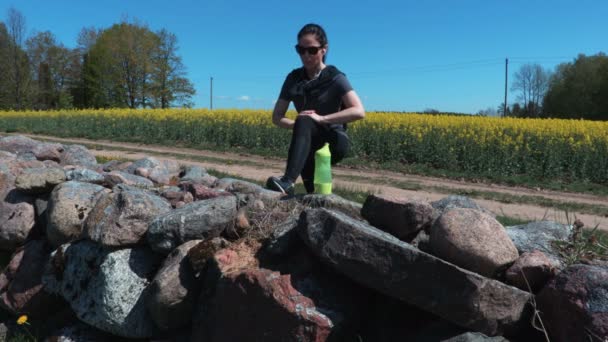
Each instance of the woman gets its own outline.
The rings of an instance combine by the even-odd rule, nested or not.
[[[331,163],[334,164],[343,159],[349,148],[349,140],[346,134],[346,123],[364,118],[365,112],[363,105],[344,74],[335,67],[325,64],[328,47],[327,37],[322,27],[315,24],[307,24],[298,33],[298,43],[295,47],[304,66],[292,71],[286,78],[273,111],[272,119],[274,124],[282,128],[294,129],[289,150],[285,174],[281,177],[270,177],[266,184],[269,189],[292,195],[297,177],[301,175],[307,193],[314,193],[314,153],[327,142],[330,144]],[[284,116],[291,101],[299,114],[294,121]]]

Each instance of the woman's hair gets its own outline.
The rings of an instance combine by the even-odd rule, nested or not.
[[[328,44],[327,36],[324,29],[320,25],[312,23],[309,23],[304,26],[299,32],[297,36],[298,41],[305,35],[310,34],[314,34],[322,47],[326,47]],[[325,63],[327,53],[323,57],[323,63]]]

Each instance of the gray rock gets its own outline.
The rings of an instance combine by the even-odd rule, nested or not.
[[[483,334],[476,332],[469,332],[447,339],[440,341],[443,342],[508,342],[510,341],[501,336],[489,337]]]
[[[81,237],[83,229],[83,225],[89,213],[99,198],[110,191],[101,186],[92,184],[72,181],[68,181],[56,187],[51,194],[47,211],[48,223],[46,231],[47,237],[51,245],[56,248],[61,245],[72,241]]]
[[[109,185],[113,187],[119,184],[122,184],[144,188],[150,188],[154,186],[154,183],[150,180],[146,178],[139,176],[133,175],[125,172],[119,171],[111,171],[105,175],[105,182]]]
[[[391,196],[381,195],[369,195],[366,200],[361,210],[361,215],[372,225],[391,234],[404,241],[409,242],[416,236],[418,231],[429,228],[432,222],[433,214],[433,209],[429,203],[414,199],[396,198]]]
[[[191,324],[190,320],[183,317],[192,317],[195,305],[201,290],[201,283],[198,279],[188,259],[188,252],[195,246],[203,240],[191,240],[176,248],[164,261],[150,286],[146,303],[147,308],[154,321],[159,328],[164,331],[176,329]]]
[[[61,295],[67,301],[80,320],[101,330],[120,336],[130,338],[148,338],[157,334],[158,330],[155,326],[145,307],[145,292],[160,263],[160,257],[145,247],[115,250],[103,247],[91,241],[83,240],[70,244],[64,245],[54,252],[43,277],[43,282],[47,291]]]
[[[222,190],[234,193],[254,195],[251,199],[271,200],[270,201],[276,200],[283,196],[282,193],[277,192],[266,189],[261,186],[257,184],[237,179],[231,178],[223,178],[219,179],[215,185],[214,190]]]
[[[549,221],[539,221],[521,225],[505,227],[507,233],[517,248],[519,253],[530,252],[537,250],[542,252],[562,269],[564,265],[559,255],[559,251],[553,246],[553,241],[568,241],[572,231],[572,227],[555,222]]]
[[[156,218],[149,226],[147,234],[148,242],[152,249],[158,252],[167,254],[180,245],[188,241],[196,239],[208,239],[219,236],[225,229],[233,225],[237,214],[237,205],[235,196],[222,196],[205,200],[193,202]]]
[[[57,342],[104,342],[112,340],[116,340],[116,337],[103,332],[81,322],[78,322],[73,325],[63,327],[51,334],[45,341],[50,342],[50,341]]]
[[[63,165],[75,165],[93,169],[97,167],[97,162],[95,156],[88,151],[85,146],[79,145],[67,145],[61,155],[60,164]]]
[[[66,171],[66,177],[68,181],[74,181],[90,183],[94,184],[98,184],[100,185],[104,183],[105,177],[101,174],[95,171],[81,167]]]
[[[421,251],[402,241],[365,223],[353,219],[341,213],[323,209],[307,209],[300,215],[298,231],[305,243],[322,261],[346,276],[363,285],[395,298],[402,300],[463,327],[484,333],[492,336],[516,332],[529,322],[530,308],[527,304],[530,298],[530,294],[499,282],[465,270]]]
[[[436,220],[430,231],[429,245],[433,255],[464,268],[488,277],[494,277],[498,272],[503,271],[519,257],[518,251],[506,232],[503,226],[491,216],[475,209],[461,208],[454,208],[446,211]]]
[[[294,245],[298,242],[298,238],[296,228],[298,224],[298,215],[291,215],[274,227],[264,249],[273,256],[286,256],[292,250]]]
[[[187,166],[186,166],[182,173],[184,174],[181,177],[181,181],[186,181],[190,182],[199,183],[203,180],[204,176],[208,175],[207,171],[203,168],[199,166],[191,165]]]
[[[145,243],[145,235],[149,224],[157,217],[171,211],[171,204],[161,197],[137,188],[121,185],[116,185],[111,193],[105,194],[97,201],[86,219],[84,226],[84,236],[105,246],[124,246]]]
[[[15,182],[16,188],[23,192],[33,194],[42,194],[51,192],[54,187],[66,181],[66,176],[64,170],[59,168],[32,168],[24,170],[17,178]]]
[[[321,208],[334,209],[342,212],[350,216],[355,218],[362,219],[361,213],[362,207],[362,204],[347,200],[337,195],[333,194],[327,195],[311,194],[307,194],[302,197],[302,203],[312,208]]]
[[[135,174],[136,170],[140,168],[147,169],[152,169],[156,167],[161,166],[161,161],[154,157],[147,157],[135,161],[124,171],[133,174]]]
[[[468,197],[464,196],[456,195],[451,195],[447,197],[435,202],[431,202],[432,207],[436,210],[435,216],[437,217],[445,211],[449,209],[458,208],[462,208],[475,209],[483,212],[495,218],[496,214],[485,208],[484,208],[479,205],[473,200]]]

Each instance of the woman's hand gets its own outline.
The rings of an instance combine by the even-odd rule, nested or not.
[[[317,114],[315,110],[305,110],[301,112],[300,111],[299,116],[307,116],[314,120],[316,122],[320,124],[325,124],[325,118],[322,116]]]

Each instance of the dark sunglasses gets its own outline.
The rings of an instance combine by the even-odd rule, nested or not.
[[[298,54],[302,55],[306,52],[310,55],[316,55],[321,48],[322,50],[322,47],[310,46],[312,47],[303,47],[299,45],[295,45],[295,48]]]

